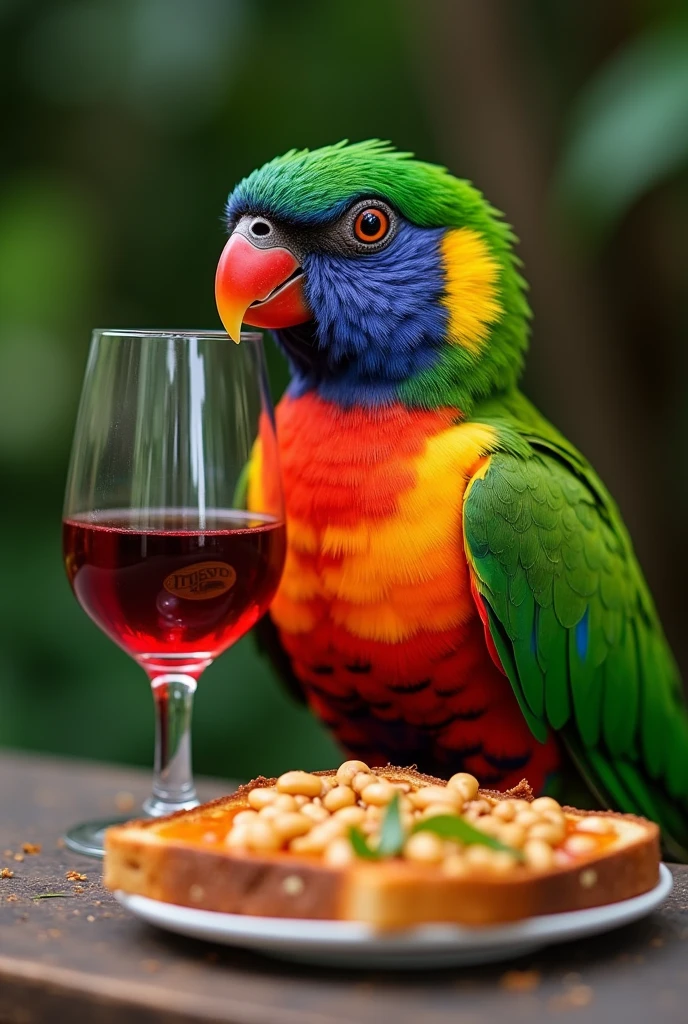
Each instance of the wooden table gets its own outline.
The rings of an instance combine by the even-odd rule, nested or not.
[[[140,1024],[209,1021],[251,1024],[500,1024],[575,1021],[579,1024],[684,1024],[688,1019],[688,868],[674,868],[676,887],[664,908],[646,920],[601,937],[557,947],[510,965],[413,973],[335,971],[286,965],[260,956],[174,937],[141,924],[122,909],[100,885],[100,863],[68,853],[58,841],[62,827],[79,819],[104,816],[140,803],[150,782],[148,773],[87,763],[7,754],[0,756],[0,866],[14,872],[14,877],[0,879],[0,1021],[12,1024]],[[228,790],[228,785],[209,780],[200,786],[204,799]],[[12,857],[28,843],[41,844],[41,853]],[[67,880],[70,869],[86,875],[84,880]],[[67,895],[37,900],[33,896],[59,892]]]

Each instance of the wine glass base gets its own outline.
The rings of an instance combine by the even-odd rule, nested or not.
[[[106,829],[113,825],[121,824],[131,819],[127,817],[117,817],[111,818],[94,820],[82,823],[72,827],[64,835],[65,846],[72,851],[77,853],[95,858],[103,858],[105,853],[104,846],[104,838]]]
[[[172,801],[168,801],[153,795],[144,800],[142,807],[144,814],[148,817],[154,818],[163,817],[184,810],[192,810],[200,805],[200,801],[197,796],[195,790],[192,790],[188,798],[183,801],[178,800]]]

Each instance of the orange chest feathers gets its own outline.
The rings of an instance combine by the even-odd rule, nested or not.
[[[272,607],[273,618],[283,634],[311,634],[320,627],[375,643],[398,644],[422,633],[443,634],[464,625],[475,613],[463,549],[461,514],[464,489],[495,440],[493,428],[475,423],[455,424],[456,410],[419,411],[397,405],[380,409],[344,409],[310,395],[281,401],[276,416],[287,509],[288,557],[280,588]],[[256,505],[260,478],[259,458],[252,471],[248,503]]]

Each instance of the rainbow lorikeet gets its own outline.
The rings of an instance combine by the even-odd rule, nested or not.
[[[573,765],[601,804],[649,816],[661,823],[668,849],[683,857],[688,849],[688,715],[677,670],[618,509],[588,462],[521,394],[517,385],[528,340],[530,315],[511,228],[470,183],[378,141],[290,152],[248,175],[231,193],[225,212],[230,236],[218,266],[216,289],[219,312],[229,334],[237,341],[242,322],[272,329],[291,366],[291,383],[276,412],[286,500],[289,556],[270,614],[284,665],[312,708],[350,753],[370,763],[414,763],[437,775],[468,771],[486,785],[506,788],[526,776],[538,792]],[[249,473],[248,507],[263,487],[258,450]]]

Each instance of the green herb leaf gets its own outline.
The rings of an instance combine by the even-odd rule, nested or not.
[[[38,894],[31,897],[32,900],[36,900],[53,898],[64,897],[70,897],[71,894],[64,892],[56,892],[54,893],[48,893]]]
[[[421,821],[415,824],[412,829],[413,833],[424,831],[429,831],[443,838],[457,840],[467,845],[479,844],[484,845],[494,850],[507,852],[519,859],[523,859],[521,851],[506,845],[495,838],[484,833],[459,816],[451,815],[439,815]]]
[[[379,854],[369,846],[365,836],[359,827],[355,826],[351,826],[349,830],[349,838],[355,854],[360,858],[370,860],[375,860],[379,859]]]
[[[377,851],[379,856],[397,856],[402,850],[406,837],[405,830],[401,820],[400,807],[400,797],[397,790],[387,806],[381,825],[379,845]]]

